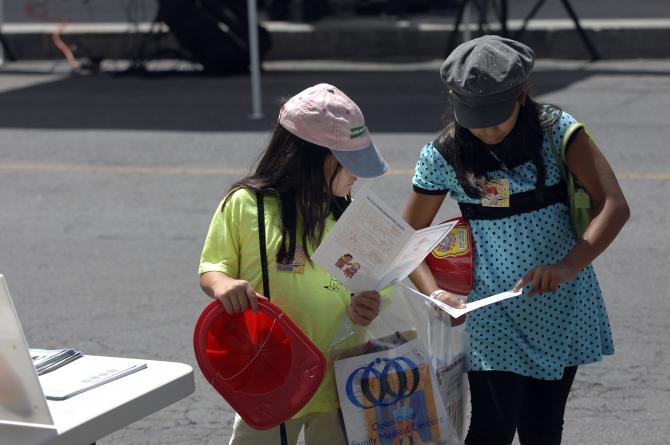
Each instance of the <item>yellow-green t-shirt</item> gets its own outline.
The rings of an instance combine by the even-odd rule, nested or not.
[[[315,262],[311,264],[305,260],[298,235],[295,259],[291,265],[277,264],[276,256],[281,240],[281,215],[279,201],[276,197],[265,196],[264,200],[265,212],[265,226],[271,302],[278,306],[328,358],[328,350],[350,302],[350,292]],[[231,195],[223,207],[223,200],[213,216],[205,242],[199,266],[199,274],[211,271],[221,271],[230,277],[248,281],[259,294],[263,294],[260,260],[257,207],[255,192],[247,190],[238,190]],[[295,417],[314,412],[334,411],[336,407],[336,393],[332,365],[329,359],[327,373],[321,386],[310,401]],[[331,229],[335,222],[331,214],[326,221],[325,234]],[[309,252],[313,252],[316,246],[309,246]]]

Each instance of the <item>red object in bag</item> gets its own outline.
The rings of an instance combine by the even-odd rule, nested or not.
[[[438,286],[442,289],[458,295],[468,295],[472,289],[473,283],[473,267],[474,245],[471,230],[467,221],[461,217],[448,220],[449,221],[458,220],[458,222],[439,244],[428,254],[425,260],[435,279]]]
[[[323,354],[279,308],[262,297],[256,314],[250,309],[238,314],[228,314],[218,299],[209,304],[199,317],[194,332],[194,350],[199,367],[206,378],[248,425],[256,429],[270,429],[293,417],[311,398],[318,389],[326,374],[327,364]]]

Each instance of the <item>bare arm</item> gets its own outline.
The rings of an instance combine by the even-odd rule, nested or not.
[[[594,218],[575,248],[567,255],[564,261],[572,263],[574,268],[580,270],[591,262],[607,248],[618,234],[630,216],[630,210],[616,177],[608,162],[595,144],[583,131],[573,142],[574,146],[567,152],[567,162],[570,170],[589,193],[594,211]]]
[[[222,272],[213,271],[204,273],[200,277],[200,286],[205,293],[212,298],[220,300],[228,313],[238,313],[244,311],[249,304],[254,312],[258,309],[258,298],[253,288],[249,282],[232,278]]]
[[[445,199],[446,195],[429,195],[417,193],[413,190],[410,195],[403,214],[403,218],[415,229],[421,229],[431,225],[441,206]],[[430,295],[439,288],[433,276],[425,262],[422,262],[409,276],[410,280],[412,281],[419,291],[426,295]],[[459,308],[464,306],[462,298],[445,291],[437,298],[453,307]]]
[[[538,292],[555,291],[562,282],[570,281],[578,272],[589,264],[609,246],[630,216],[630,210],[615,175],[606,159],[592,140],[583,132],[577,136],[567,154],[567,163],[570,170],[590,195],[594,218],[583,236],[560,263],[553,265],[543,265],[535,267],[516,284],[514,289],[519,289],[532,281],[532,289],[529,293],[529,297]]]

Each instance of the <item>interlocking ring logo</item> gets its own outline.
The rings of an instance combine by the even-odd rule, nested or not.
[[[367,409],[377,406],[387,406],[394,405],[400,400],[409,396],[417,390],[420,380],[418,367],[413,361],[406,357],[398,357],[393,359],[383,358],[377,358],[366,366],[359,367],[353,371],[347,380],[346,387],[346,394],[351,403],[357,407]],[[355,391],[355,385],[360,385],[360,391]],[[377,385],[370,384],[377,381]]]

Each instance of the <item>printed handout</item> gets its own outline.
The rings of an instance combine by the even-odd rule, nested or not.
[[[424,260],[426,256],[448,233],[457,222],[451,221],[416,231],[367,187],[363,187],[326,237],[311,257],[346,287],[355,292],[384,289],[404,279]]]
[[[433,299],[429,296],[408,287],[404,287],[413,293],[423,298],[448,313],[452,318],[457,318],[473,310],[504,300],[521,295],[523,292],[522,290],[516,291],[508,291],[504,292],[472,302],[466,304],[464,308],[455,308],[446,304],[438,300]]]

